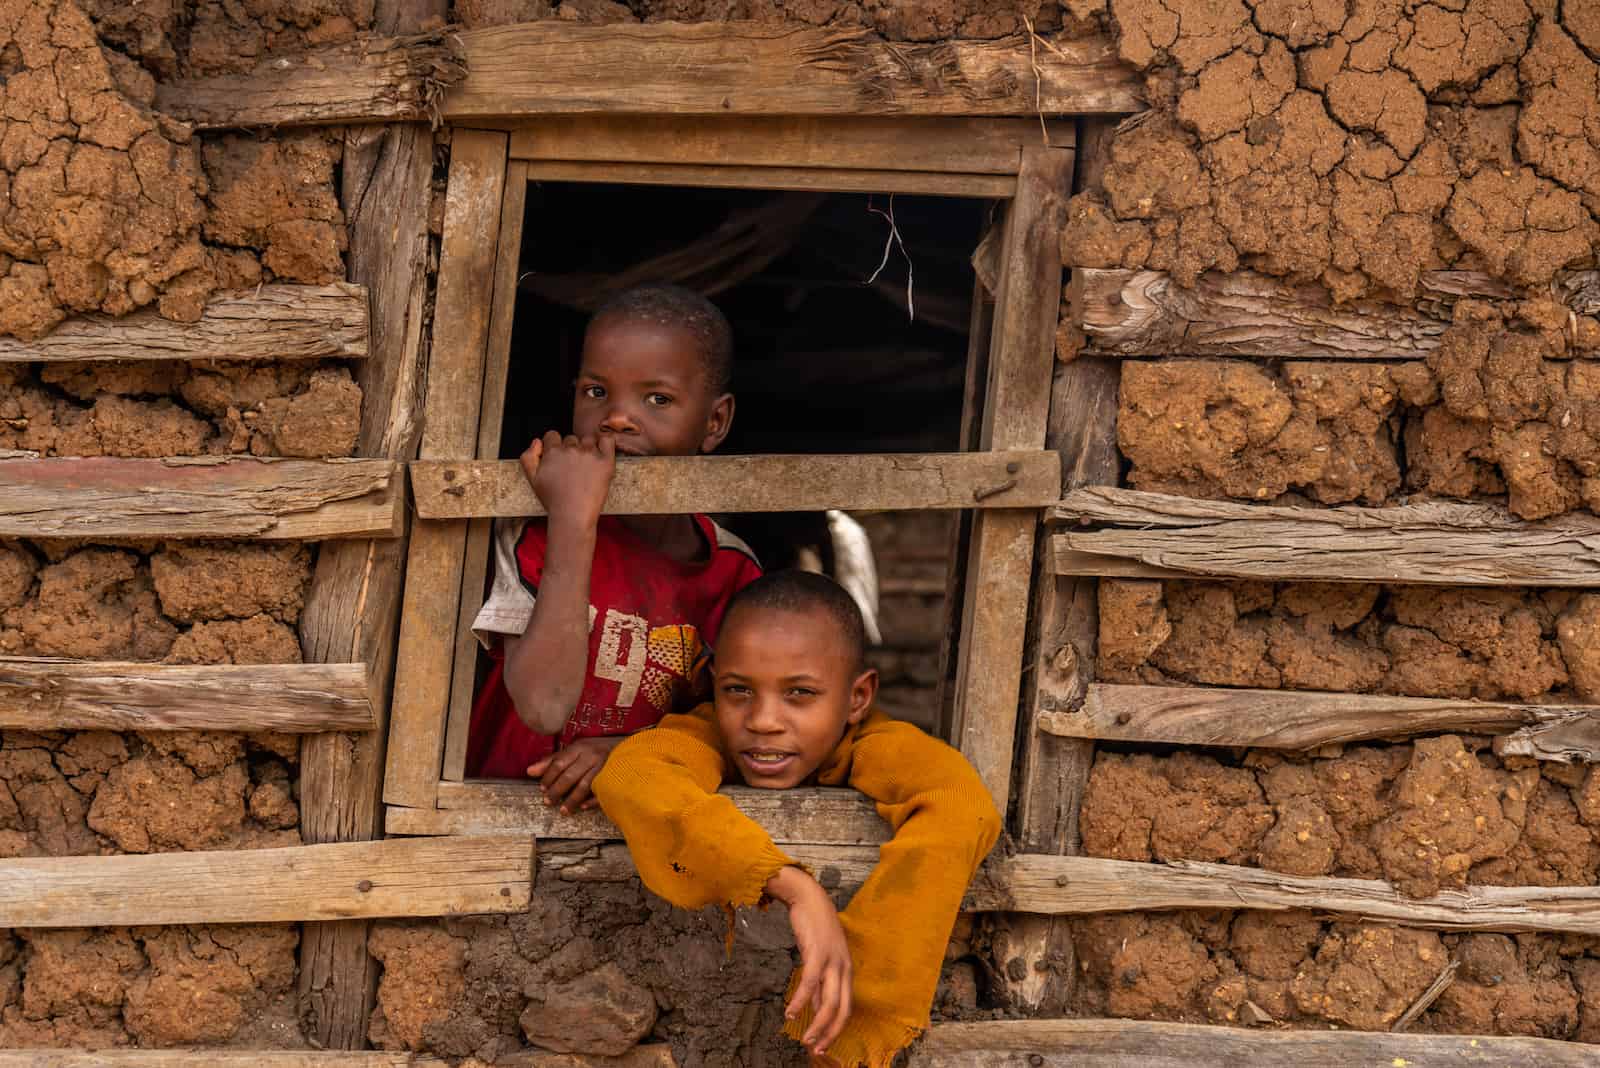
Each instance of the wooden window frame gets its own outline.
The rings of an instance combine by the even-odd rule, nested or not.
[[[383,795],[389,834],[531,833],[541,837],[607,839],[619,835],[598,812],[565,817],[546,808],[532,783],[462,780],[466,726],[475,678],[476,644],[469,630],[490,564],[492,516],[537,512],[509,462],[498,457],[527,182],[538,179],[842,192],[901,192],[984,198],[1004,203],[1004,217],[983,244],[974,325],[993,325],[971,341],[963,442],[975,454],[924,454],[917,459],[938,473],[926,489],[870,474],[887,462],[875,457],[700,457],[642,460],[638,477],[619,476],[608,511],[660,511],[668,486],[680,489],[672,510],[805,510],[835,506],[972,508],[948,736],[972,761],[1004,810],[1009,798],[1032,576],[1041,506],[1059,497],[1059,457],[1044,450],[1060,294],[1059,233],[1074,160],[1072,123],[1013,118],[745,117],[566,115],[453,131],[423,438],[411,481],[417,509],[409,546]],[[887,829],[866,801],[846,789],[770,792],[728,787],[727,792],[781,842],[858,846],[884,841]],[[751,493],[764,479],[738,478],[751,465],[810,467],[809,492]],[[672,479],[646,477],[644,464],[674,465]]]

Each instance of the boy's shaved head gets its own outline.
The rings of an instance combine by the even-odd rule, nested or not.
[[[831,578],[817,573],[795,570],[783,570],[766,574],[738,591],[730,601],[724,615],[724,630],[739,613],[760,610],[801,613],[817,612],[827,617],[844,643],[852,673],[861,670],[865,662],[865,627],[859,607],[847,591]]]
[[[650,284],[629,289],[607,300],[595,313],[589,324],[590,331],[607,322],[640,321],[684,330],[696,338],[710,393],[714,396],[727,392],[732,377],[733,339],[731,326],[720,310],[703,296],[683,287],[667,284]]]

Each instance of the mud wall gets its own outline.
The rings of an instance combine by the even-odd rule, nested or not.
[[[1157,269],[1190,286],[1203,272],[1246,270],[1323,288],[1332,304],[1360,298],[1413,306],[1422,271],[1478,270],[1508,285],[1504,299],[1457,301],[1437,350],[1418,362],[1153,358],[1122,361],[1117,433],[1125,486],[1196,497],[1317,506],[1394,504],[1429,498],[1497,501],[1527,520],[1600,506],[1594,354],[1600,351],[1600,325],[1561,304],[1561,272],[1594,267],[1600,231],[1600,26],[1593,5],[1551,0],[1102,0],[1094,5],[1127,60],[1145,72],[1152,108],[1108,138],[1101,178],[1072,199],[1062,253],[1066,266]],[[1133,861],[1207,860],[1303,875],[1383,879],[1413,897],[1471,885],[1594,885],[1600,858],[1597,780],[1588,769],[1493,755],[1486,738],[1443,736],[1297,752],[1100,745],[1080,816],[1084,853]],[[1595,701],[1596,597],[1563,591],[1296,583],[1102,580],[1095,675],[1100,682],[1251,687],[1527,701]],[[1387,1030],[1452,959],[1461,970],[1413,1030],[1600,1040],[1597,944],[1592,939],[1543,935],[1452,934],[1319,920],[1303,913],[1133,913],[1073,921],[1079,972],[1076,1012],[1225,1024]],[[1079,342],[1067,323],[1063,358],[1075,358]]]

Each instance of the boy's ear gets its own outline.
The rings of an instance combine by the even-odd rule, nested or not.
[[[852,685],[850,697],[850,711],[846,721],[852,724],[860,722],[871,708],[879,689],[879,675],[876,669],[868,668],[856,677]]]
[[[705,454],[715,452],[730,431],[735,409],[735,399],[733,393],[724,393],[713,401],[706,423],[706,431],[700,446],[700,453]]]

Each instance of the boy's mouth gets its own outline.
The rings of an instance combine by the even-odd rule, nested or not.
[[[798,758],[796,753],[786,751],[766,749],[746,749],[739,753],[740,759],[747,769],[758,776],[766,777],[775,775],[787,770]]]

